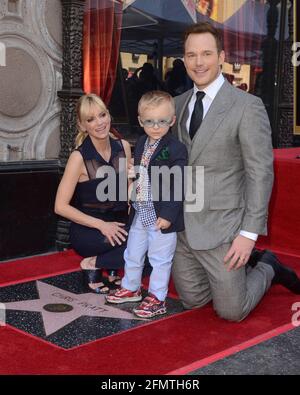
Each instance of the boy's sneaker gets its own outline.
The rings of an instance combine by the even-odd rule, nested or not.
[[[106,296],[106,301],[110,303],[121,304],[121,303],[132,302],[137,302],[142,300],[142,297],[141,288],[134,292],[123,288],[119,288],[116,290],[111,294]]]
[[[158,315],[166,314],[167,310],[165,301],[161,301],[157,299],[154,295],[149,294],[143,301],[139,306],[133,309],[134,314],[142,318],[151,318]]]

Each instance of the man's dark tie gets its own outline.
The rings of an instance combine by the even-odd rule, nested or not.
[[[199,91],[198,91],[196,95],[197,97],[192,115],[190,125],[189,131],[190,135],[190,138],[193,139],[193,138],[200,126],[202,122],[203,116],[203,104],[202,100],[205,96],[205,92]]]

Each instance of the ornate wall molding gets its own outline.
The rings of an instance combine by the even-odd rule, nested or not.
[[[42,132],[36,135],[36,137],[34,141],[33,140],[34,147],[36,154],[36,158],[39,160],[43,159],[45,153],[47,149],[47,144],[50,137],[52,133],[60,130],[60,112],[59,115],[55,109],[53,111],[49,113],[47,118],[45,120],[41,125]]]
[[[45,148],[52,133],[58,133],[51,126],[53,115],[59,122],[61,107],[60,102],[57,97],[57,90],[61,89],[62,47],[59,37],[59,32],[53,37],[57,25],[61,27],[61,5],[59,0],[1,0],[0,9],[0,40],[6,45],[6,67],[0,67],[0,90],[2,94],[0,98],[0,161],[18,160],[47,159]],[[59,145],[56,149],[56,157],[58,157]],[[12,141],[14,143],[12,152]]]
[[[25,1],[27,0],[3,0],[0,4],[0,19],[3,19],[19,21],[23,22],[24,20],[24,14],[26,14],[25,9]]]
[[[62,59],[62,15],[61,4],[60,0],[46,0],[42,1],[38,0],[35,0],[36,4],[34,9],[35,13],[35,22],[34,29],[40,36],[40,40],[43,41],[43,47],[48,56],[61,65]],[[53,18],[54,19],[50,20],[49,11],[55,6],[53,13]],[[53,29],[59,30],[57,33],[53,32]],[[56,23],[51,29],[51,24]]]
[[[53,89],[53,81],[55,77],[53,66],[35,38],[34,36],[29,33],[25,33],[20,29],[20,25],[13,23],[8,24],[10,25],[0,24],[0,34],[1,40],[5,43],[7,52],[7,58],[9,55],[9,49],[12,54],[13,50],[18,50],[26,56],[27,55],[29,61],[36,66],[39,72],[40,81],[36,81],[40,84],[40,94],[33,108],[25,115],[18,114],[14,117],[9,114],[6,116],[2,109],[2,127],[1,132],[12,133],[24,132],[26,130],[31,129],[46,115],[51,99],[51,95],[49,95]],[[7,65],[7,70],[1,70],[12,79],[17,78],[20,76],[11,74],[10,65]],[[17,95],[18,85],[13,93]],[[26,78],[25,72],[20,78]]]

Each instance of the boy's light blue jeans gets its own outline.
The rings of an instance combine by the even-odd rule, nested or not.
[[[149,261],[153,269],[151,273],[148,292],[156,296],[160,301],[164,301],[167,295],[172,263],[177,241],[177,233],[175,232],[164,234],[153,226],[145,228],[137,214],[135,216],[128,235],[127,247],[124,254],[125,264],[125,273],[121,283],[122,287],[132,291],[137,291],[141,285],[142,275],[146,253],[148,252]]]

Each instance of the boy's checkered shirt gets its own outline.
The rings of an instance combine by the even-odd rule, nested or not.
[[[149,143],[149,139],[148,137],[145,143],[140,165],[139,170],[139,178],[137,184],[136,196],[136,200],[133,205],[139,216],[143,225],[147,227],[153,226],[156,222],[157,218],[154,207],[153,202],[151,191],[151,187],[149,178],[148,173],[148,168],[151,158],[159,144],[161,139],[156,140],[155,143],[151,144]]]

